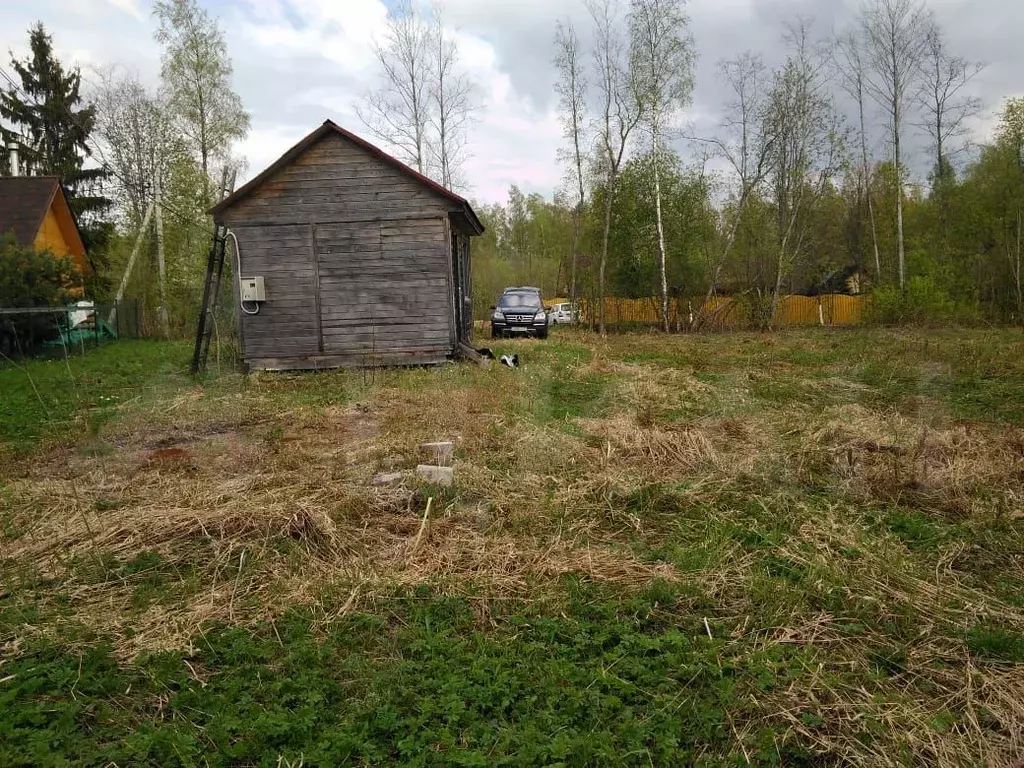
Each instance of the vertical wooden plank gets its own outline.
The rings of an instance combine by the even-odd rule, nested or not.
[[[309,225],[310,239],[309,249],[314,271],[314,292],[315,302],[316,324],[319,352],[323,355],[324,349],[322,303],[320,280],[320,273],[319,258],[316,248],[316,223]]]
[[[471,265],[471,238],[463,232],[460,236],[460,254],[463,279],[465,301],[462,310],[463,321],[465,325],[467,342],[472,343],[474,339],[474,321],[473,292]]]
[[[245,347],[245,338],[243,330],[243,319],[240,304],[241,289],[240,284],[241,275],[239,266],[241,257],[237,247],[235,237],[228,237],[226,247],[230,249],[227,253],[235,257],[231,259],[232,285],[232,304],[236,321],[236,331],[238,342],[238,352],[244,363],[248,358]]]
[[[446,271],[446,275],[448,286],[449,312],[452,322],[450,329],[451,348],[453,352],[457,350],[459,334],[459,315],[457,305],[458,300],[456,283],[454,271],[456,267],[453,256],[453,237],[454,233],[451,224],[450,217],[443,218],[444,244],[448,267]]]

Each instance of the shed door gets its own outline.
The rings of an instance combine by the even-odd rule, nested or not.
[[[457,339],[461,342],[470,343],[473,337],[473,315],[471,281],[469,266],[469,238],[453,227],[451,231],[451,241],[452,265],[455,289],[454,294],[454,313]]]
[[[316,355],[319,350],[319,332],[316,308],[316,280],[312,246],[312,230],[307,224],[281,226],[236,226],[235,232],[239,242],[243,276],[264,276],[267,299],[256,315],[242,314],[242,336],[246,359],[276,359]]]
[[[450,300],[450,276],[444,220],[440,218],[373,223],[316,225],[315,244],[319,274],[319,290],[324,354],[371,358],[377,355],[416,353],[446,355],[451,351],[454,331]]]

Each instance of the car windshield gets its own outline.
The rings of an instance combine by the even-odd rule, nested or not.
[[[525,292],[519,293],[509,293],[503,294],[499,301],[498,306],[502,308],[539,308],[541,304],[537,294]]]

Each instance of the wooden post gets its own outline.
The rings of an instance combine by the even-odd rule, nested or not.
[[[152,201],[147,209],[137,238],[130,255],[124,274],[114,301],[114,304],[108,316],[108,325],[114,326],[119,304],[123,298],[134,264],[139,252],[142,241],[147,230],[156,205]]]
[[[170,332],[167,308],[166,283],[166,267],[164,245],[164,236],[162,210],[162,191],[159,171],[155,179],[155,211],[160,300],[160,321],[165,340],[170,338]]]

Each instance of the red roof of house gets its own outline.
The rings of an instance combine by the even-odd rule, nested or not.
[[[359,146],[384,162],[386,162],[461,208],[473,228],[482,235],[484,227],[466,199],[425,176],[366,140],[345,129],[328,119],[319,127],[305,137],[285,153],[269,167],[211,209],[214,217],[247,196],[326,135],[336,133]]]

